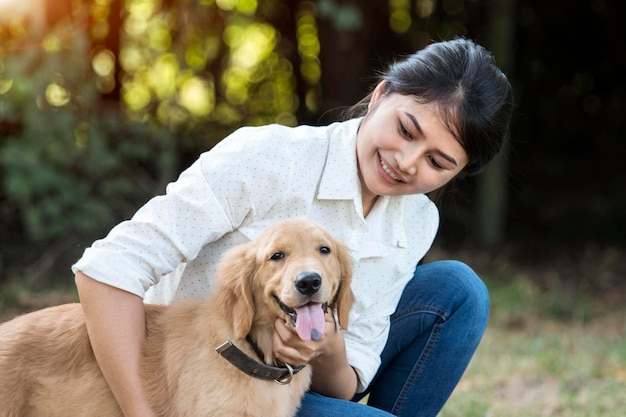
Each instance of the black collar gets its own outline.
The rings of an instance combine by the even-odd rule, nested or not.
[[[242,351],[230,341],[227,341],[215,349],[220,354],[232,364],[240,370],[250,376],[261,379],[272,380],[280,384],[287,384],[292,381],[293,376],[302,370],[305,366],[295,367],[285,363],[279,363],[278,366],[272,366],[261,363],[253,359]],[[256,353],[263,361],[263,355],[257,347],[248,336],[247,340],[253,347]]]

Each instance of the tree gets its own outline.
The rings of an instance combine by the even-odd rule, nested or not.
[[[506,143],[502,151],[480,176],[478,184],[478,204],[476,212],[476,232],[479,243],[483,245],[492,247],[503,243],[506,236],[505,230],[507,211],[507,166],[506,162],[507,148]],[[491,0],[489,6],[487,45],[494,55],[500,68],[506,73],[510,73],[513,67],[514,35],[514,18],[515,0]]]

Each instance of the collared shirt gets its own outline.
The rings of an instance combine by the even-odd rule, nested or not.
[[[213,290],[217,262],[229,248],[253,239],[267,226],[289,218],[307,218],[322,225],[349,247],[354,261],[352,287],[357,300],[350,314],[349,329],[344,332],[348,360],[359,376],[359,391],[365,389],[377,371],[389,328],[389,316],[394,312],[405,285],[413,275],[416,265],[430,247],[437,231],[439,219],[435,205],[424,195],[380,197],[368,215],[364,218],[356,154],[356,140],[360,118],[322,127],[301,126],[293,128],[276,125],[240,128],[203,155],[174,182],[168,185],[165,195],[153,198],[130,219],[114,227],[106,238],[95,242],[72,268],[102,282],[135,294],[152,303],[169,303],[185,299],[200,299]]]

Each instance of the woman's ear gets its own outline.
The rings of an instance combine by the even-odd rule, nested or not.
[[[378,83],[378,84],[373,91],[372,94],[370,101],[368,104],[368,111],[371,111],[373,108],[378,102],[385,94],[387,90],[388,82],[387,80],[383,80]]]

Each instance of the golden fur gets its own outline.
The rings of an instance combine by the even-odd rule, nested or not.
[[[293,309],[309,302],[327,302],[335,308],[340,325],[345,328],[354,297],[350,287],[351,272],[349,256],[344,245],[319,226],[304,220],[290,220],[267,228],[257,239],[233,249],[226,254],[218,272],[218,291],[206,300],[180,303],[169,306],[146,305],[146,338],[142,368],[142,376],[153,408],[159,416],[286,417],[294,415],[312,377],[309,365],[286,385],[247,376],[218,354],[214,349],[229,339],[253,358],[258,358],[244,338],[249,334],[265,355],[266,363],[273,364],[272,335],[275,319],[288,317],[280,308],[274,296]],[[68,304],[33,312],[0,325],[0,417],[78,417],[82,416],[121,417],[121,413],[96,363],[87,334],[80,304]],[[315,271],[322,277],[321,287],[314,295],[306,296],[295,289],[294,278],[302,271]],[[275,253],[282,253],[284,257],[270,259]],[[330,253],[323,252],[320,247],[329,247]]]

